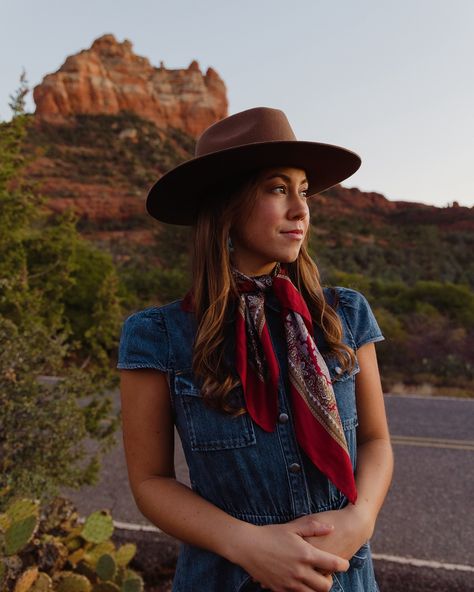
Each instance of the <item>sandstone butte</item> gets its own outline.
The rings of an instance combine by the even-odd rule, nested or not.
[[[207,126],[228,115],[228,104],[225,83],[211,67],[203,75],[197,61],[192,61],[187,69],[167,69],[161,62],[159,67],[153,66],[147,58],[136,55],[129,40],[118,42],[112,34],[107,34],[95,40],[90,48],[68,57],[57,72],[46,75],[41,83],[34,88],[33,97],[36,105],[35,118],[51,123],[64,123],[69,117],[79,114],[115,114],[125,111],[132,112],[152,121],[160,128],[175,127],[196,138]]]

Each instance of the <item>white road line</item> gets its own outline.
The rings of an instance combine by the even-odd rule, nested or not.
[[[474,573],[474,566],[460,564],[444,563],[436,561],[425,560],[408,557],[404,557],[385,554],[372,553],[372,559],[410,565],[418,567],[426,567],[436,569],[454,570]],[[114,521],[114,526],[120,529],[132,531],[162,533],[163,531],[153,525],[149,525],[116,521]]]
[[[434,569],[456,570],[457,571],[474,572],[474,566],[469,565],[445,563],[435,561],[425,560],[408,557],[403,557],[384,554],[372,553],[373,559],[410,565],[418,567],[426,567]]]
[[[163,531],[157,527],[152,525],[147,525],[134,523],[130,523],[118,521],[113,521],[115,527],[126,530],[135,531],[148,532],[152,532],[163,533]]]

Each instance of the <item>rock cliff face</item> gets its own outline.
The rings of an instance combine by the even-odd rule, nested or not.
[[[115,114],[125,111],[132,112],[152,121],[160,128],[175,127],[196,138],[206,127],[229,114],[225,83],[211,67],[203,75],[196,61],[192,61],[187,69],[168,70],[161,63],[159,68],[152,66],[148,59],[134,54],[130,41],[118,42],[112,34],[101,36],[92,44],[91,48],[69,57],[57,72],[45,76],[41,84],[35,87],[33,95],[36,106],[36,118],[52,123],[64,123],[69,117],[80,114]]]

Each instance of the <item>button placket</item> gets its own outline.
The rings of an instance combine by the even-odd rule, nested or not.
[[[287,467],[289,482],[295,515],[308,514],[310,505],[308,494],[305,474],[296,439],[293,429],[288,409],[282,405],[287,405],[286,396],[282,384],[280,384],[279,393],[279,399],[281,408],[286,410],[279,413],[277,423],[277,428],[282,448],[283,455],[283,459]]]
[[[268,313],[267,320],[271,339],[277,355],[277,359],[280,372],[278,393],[279,411],[276,422],[276,429],[280,443],[282,455],[281,461],[285,463],[288,477],[288,482],[292,503],[294,515],[298,516],[309,513],[310,505],[310,498],[303,464],[291,419],[291,412],[286,392],[290,398],[290,387],[288,383],[288,392],[284,384],[288,382],[286,352],[286,345],[283,334],[281,340],[276,339],[272,320],[277,320]],[[278,324],[282,321],[278,319]]]

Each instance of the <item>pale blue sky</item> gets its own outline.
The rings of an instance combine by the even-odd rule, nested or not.
[[[58,69],[67,56],[89,47],[95,38],[105,33],[113,33],[119,41],[129,38],[137,54],[148,57],[155,66],[162,60],[167,68],[183,68],[196,58],[204,72],[209,65],[216,69],[227,85],[230,113],[259,105],[284,109],[298,138],[344,145],[362,155],[362,168],[343,185],[383,193],[388,199],[416,201],[443,206],[455,200],[463,205],[474,206],[474,0],[303,0],[227,0],[127,0],[0,0],[0,118],[9,119],[8,96],[17,88],[19,76],[24,66],[31,87],[41,82],[43,76]]]

